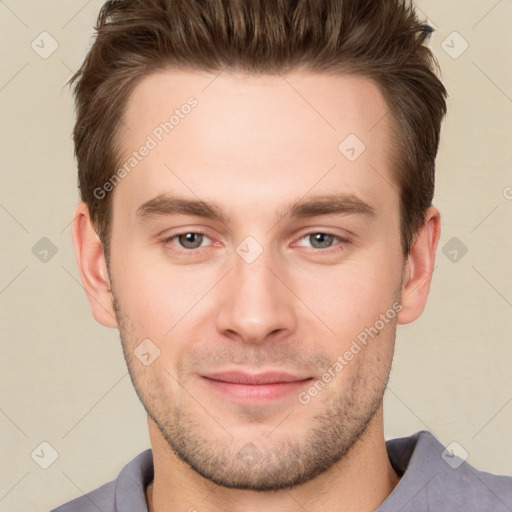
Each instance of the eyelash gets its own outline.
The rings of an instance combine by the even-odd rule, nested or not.
[[[330,236],[338,240],[339,243],[350,244],[350,240],[339,235],[325,231],[312,231],[307,233],[306,233],[299,238],[299,241],[312,235],[319,234]],[[205,237],[210,238],[204,231],[186,231],[185,232],[177,233],[164,239],[163,243],[167,245],[180,236],[190,234],[201,235]],[[201,247],[194,249],[179,249],[173,248],[173,251],[179,255],[194,256]],[[312,248],[311,249],[314,254],[323,253],[329,253],[338,248],[337,244],[324,249]]]

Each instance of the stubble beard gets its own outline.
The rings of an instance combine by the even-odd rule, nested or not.
[[[165,370],[160,376],[144,368],[132,354],[137,341],[130,338],[129,319],[123,312],[113,292],[114,307],[118,323],[123,351],[131,379],[137,394],[146,411],[176,456],[200,475],[218,485],[227,488],[268,492],[301,485],[326,471],[345,457],[358,440],[362,438],[381,406],[391,367],[392,352],[384,359],[377,357],[361,361],[356,372],[346,382],[346,388],[335,394],[336,378],[314,399],[323,401],[323,410],[306,418],[304,423],[309,424],[299,439],[290,439],[286,434],[286,421],[269,435],[249,438],[232,436],[217,414],[211,415],[197,404],[203,402],[200,397],[193,397],[185,390],[179,400],[168,392],[171,373]],[[289,415],[294,423],[300,422],[309,406],[298,403],[291,410],[283,411],[283,418]],[[253,411],[255,424],[266,415]],[[372,343],[389,343],[394,340],[376,339]],[[244,416],[245,420],[252,414],[246,407]],[[394,336],[394,327],[388,336]]]

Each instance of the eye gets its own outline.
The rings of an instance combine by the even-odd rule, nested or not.
[[[186,254],[191,255],[197,252],[198,249],[206,249],[212,241],[205,233],[201,232],[190,231],[190,232],[177,233],[164,239],[163,244],[171,246],[171,250],[179,254]],[[340,243],[350,244],[349,240],[341,236],[330,233],[317,231],[308,233],[302,236],[295,245],[305,247],[310,247],[315,250],[321,252],[329,252],[329,249],[333,249]]]
[[[305,235],[301,237],[300,241],[305,240],[310,242],[312,248],[317,249],[328,249],[332,248],[335,244],[336,240],[346,243],[350,243],[348,240],[340,236],[329,233],[321,232],[313,232]]]
[[[180,233],[169,237],[164,240],[165,243],[172,244],[175,239],[176,239],[178,247],[177,248],[178,252],[190,252],[192,250],[200,248],[204,240],[210,240],[208,236],[201,232],[188,232],[184,233]]]

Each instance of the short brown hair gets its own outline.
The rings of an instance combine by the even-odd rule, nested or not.
[[[81,67],[69,81],[74,84],[76,111],[74,138],[81,197],[89,207],[92,221],[108,256],[111,230],[112,195],[99,200],[93,192],[108,181],[119,165],[115,137],[129,96],[139,79],[151,72],[168,66],[215,71],[226,69],[254,73],[280,73],[302,68],[316,72],[343,72],[368,77],[378,85],[390,108],[395,143],[394,172],[400,195],[401,239],[404,256],[408,254],[416,232],[423,225],[425,212],[431,204],[434,192],[435,160],[438,148],[441,122],[446,112],[446,90],[436,75],[437,61],[425,44],[433,29],[419,21],[411,3],[405,0],[111,0],[101,8],[96,27],[97,35]]]

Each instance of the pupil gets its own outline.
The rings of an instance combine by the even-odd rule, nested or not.
[[[188,233],[184,235],[181,236],[184,237],[184,243],[185,247],[190,248],[195,248],[199,246],[201,242],[201,235],[196,233]],[[198,237],[199,241],[199,244],[197,240],[197,238],[195,242],[194,240],[195,237]],[[192,247],[191,247],[186,244],[191,244]]]
[[[316,233],[318,234],[313,235],[315,242],[319,242],[320,246],[324,247],[328,246],[330,241],[331,235],[329,235],[321,233]]]

